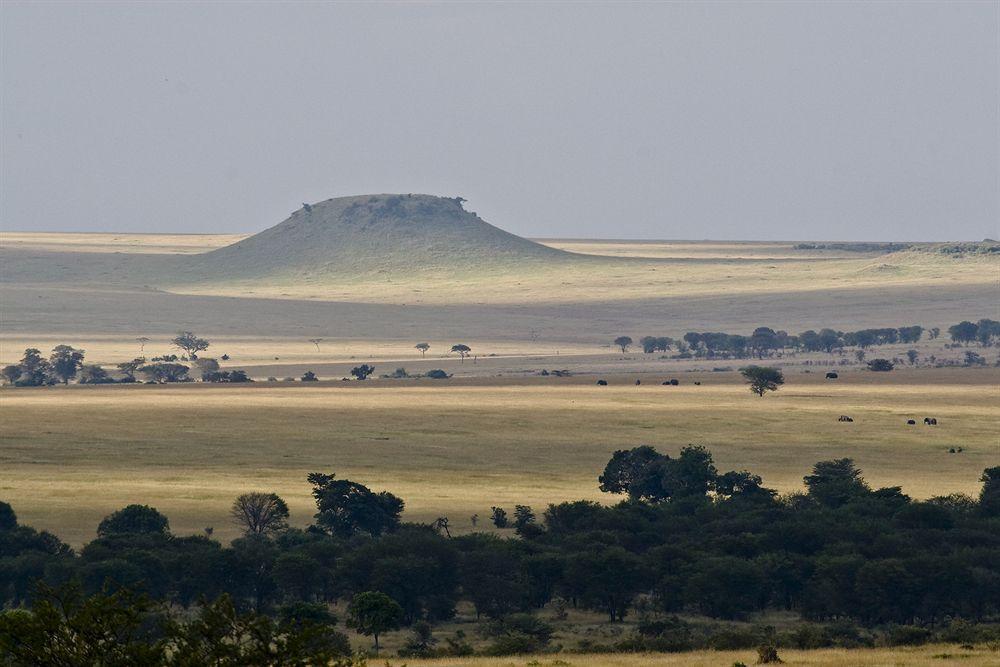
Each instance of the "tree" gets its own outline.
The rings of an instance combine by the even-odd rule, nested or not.
[[[855,357],[858,363],[863,363],[866,357],[866,353],[864,349],[860,349],[855,351]]]
[[[11,530],[17,527],[17,517],[11,505],[0,500],[0,531]]]
[[[311,371],[305,371],[301,377],[299,381],[306,382],[319,381],[315,373]]]
[[[900,343],[915,343],[919,341],[924,330],[922,326],[916,325],[897,328]]]
[[[146,363],[146,359],[143,357],[139,357],[130,361],[122,362],[116,365],[118,369],[125,377],[126,381],[131,382],[135,380],[135,372]]]
[[[577,553],[568,562],[565,577],[578,591],[588,606],[605,611],[612,623],[623,620],[625,613],[633,598],[644,587],[645,579],[642,563],[638,557],[619,546],[605,546]]]
[[[367,591],[354,595],[347,609],[347,626],[355,629],[361,634],[374,637],[376,656],[379,651],[379,637],[382,633],[399,628],[401,624],[403,615],[403,609],[396,601],[383,593],[375,591]]]
[[[626,353],[629,346],[633,344],[632,338],[628,336],[618,336],[613,342],[616,346],[620,347],[622,354]]]
[[[76,349],[67,345],[58,345],[53,350],[49,361],[53,374],[65,384],[68,384],[69,380],[75,377],[83,362],[84,356],[84,351]]]
[[[170,660],[162,663],[174,667],[189,667],[195,665],[237,666],[242,665],[326,665],[332,667],[360,667],[360,662],[344,657],[351,651],[347,636],[333,629],[336,619],[325,610],[314,605],[302,604],[281,607],[277,623],[268,616],[252,612],[240,613],[227,593],[214,601],[201,605],[197,615],[187,623],[170,622],[167,627]],[[161,664],[157,663],[132,663],[137,664]]]
[[[638,499],[646,495],[646,481],[649,476],[650,467],[661,462],[665,458],[651,446],[640,446],[629,450],[618,450],[614,452],[604,471],[599,477],[599,489],[604,492],[617,494],[626,493],[633,499]]]
[[[140,355],[144,354],[144,347],[146,343],[150,342],[150,338],[142,336],[135,339],[140,345]]]
[[[870,490],[861,475],[861,471],[855,466],[853,460],[849,458],[818,462],[814,467],[812,474],[804,476],[804,483],[808,490],[808,495],[823,505],[830,507],[838,507],[852,499],[867,494]]]
[[[0,372],[8,384],[14,385],[21,376],[21,367],[15,364],[11,364],[3,367],[3,368]]]
[[[110,535],[129,534],[166,534],[170,531],[168,519],[154,508],[147,505],[132,504],[125,507],[104,518],[100,523],[97,530],[98,536],[105,537]]]
[[[507,513],[502,507],[493,506],[491,509],[491,519],[495,527],[501,529],[507,528],[509,524]]]
[[[317,350],[317,352],[320,352],[320,343],[324,341],[324,339],[322,338],[312,338],[307,340],[309,342],[313,344],[314,344]]]
[[[751,365],[741,369],[740,372],[750,386],[751,391],[761,397],[768,391],[776,391],[780,385],[784,385],[784,378],[782,372],[776,368]]]
[[[980,479],[983,485],[979,498],[979,512],[985,516],[1000,517],[1000,466],[985,469]]]
[[[429,350],[430,346],[427,342],[420,342],[415,345],[415,349],[420,350],[423,358],[428,350]]]
[[[929,329],[929,338],[932,340],[938,338],[940,335],[940,327],[933,327]]]
[[[4,665],[91,665],[114,666],[163,664],[166,656],[163,641],[150,636],[145,620],[154,606],[148,598],[123,590],[110,593],[104,592],[85,598],[76,584],[54,589],[42,584],[31,611],[19,609],[0,611],[0,659]]]
[[[187,374],[190,367],[177,363],[169,363],[163,362],[143,366],[138,369],[149,381],[160,383],[182,382],[187,380]]]
[[[98,365],[82,365],[79,374],[81,384],[101,384],[114,382],[114,380],[110,379],[107,371]]]
[[[968,343],[976,339],[978,332],[978,326],[974,323],[967,321],[963,321],[948,328],[948,332],[953,342],[960,343]]]
[[[375,367],[367,364],[361,365],[351,369],[350,373],[359,380],[364,380],[375,371]]]
[[[174,346],[184,351],[187,355],[192,360],[197,358],[197,353],[207,349],[210,345],[209,341],[198,337],[193,333],[189,331],[184,331],[179,333],[171,342]]]
[[[535,523],[536,521],[536,517],[531,507],[524,505],[515,505],[514,518],[514,523],[515,529],[519,534],[523,532],[526,527]]]
[[[471,352],[471,348],[464,344],[456,344],[451,347],[451,351],[459,354],[463,363],[467,355]]]
[[[306,478],[313,487],[312,494],[316,501],[318,511],[314,516],[318,525],[336,535],[343,537],[350,537],[359,533],[366,533],[376,537],[384,533],[394,531],[399,525],[404,504],[403,500],[388,492],[373,493],[367,486],[348,480],[337,480],[333,474],[312,473]]]
[[[230,516],[240,527],[245,534],[270,535],[280,532],[286,529],[288,525],[289,510],[287,504],[276,493],[256,492],[250,492],[240,495],[235,499],[230,512]]]
[[[42,358],[40,351],[35,348],[28,348],[17,366],[20,372],[15,382],[15,386],[41,386],[55,383],[50,362]]]
[[[1000,337],[1000,322],[989,319],[982,319],[977,322],[977,338],[982,346],[990,346],[993,338]]]
[[[868,362],[867,366],[870,371],[881,372],[888,372],[894,370],[894,365],[892,361],[881,358],[877,358]]]
[[[915,365],[919,356],[919,352],[915,349],[911,349],[906,352],[907,359],[911,365]]]

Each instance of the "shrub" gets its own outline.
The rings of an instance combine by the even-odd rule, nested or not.
[[[877,358],[868,362],[867,366],[870,371],[881,372],[888,372],[894,370],[894,365],[892,361],[881,358]]]

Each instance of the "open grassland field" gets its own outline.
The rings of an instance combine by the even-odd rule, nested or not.
[[[430,380],[353,383],[81,387],[0,389],[0,497],[13,504],[24,523],[50,530],[76,545],[91,538],[101,517],[131,502],[150,503],[167,515],[176,534],[196,533],[211,525],[222,540],[236,536],[226,514],[233,497],[246,490],[273,489],[288,501],[295,525],[308,524],[314,511],[305,476],[312,471],[332,472],[399,495],[407,501],[406,520],[429,521],[446,514],[459,532],[471,530],[470,515],[486,518],[492,505],[530,504],[541,510],[549,503],[581,498],[615,500],[598,492],[596,479],[613,450],[650,443],[671,454],[690,442],[709,447],[720,470],[747,469],[762,475],[766,484],[785,492],[801,489],[801,479],[817,460],[853,456],[873,486],[899,485],[913,497],[978,492],[981,470],[1000,461],[1000,369],[906,369],[887,374],[853,371],[831,383],[819,373],[790,372],[785,388],[762,399],[750,393],[735,372],[683,374],[678,387],[660,386],[658,376],[646,375],[642,386],[634,386],[635,375],[608,376],[610,387],[593,386],[593,377],[547,378],[457,378],[437,384]],[[906,426],[906,418],[937,417],[940,426]],[[838,423],[841,414],[853,416],[854,423]]]
[[[738,661],[748,665],[754,664],[756,657],[754,651],[700,651],[674,654],[651,653],[641,654],[571,654],[485,658],[460,658],[389,660],[388,665],[404,664],[417,667],[725,667]],[[927,645],[929,646],[868,649],[852,649],[780,650],[779,654],[785,664],[793,666],[837,667],[940,667],[946,665],[961,665],[971,667],[992,667],[1000,663],[1000,653],[986,648],[963,649],[953,645]]]

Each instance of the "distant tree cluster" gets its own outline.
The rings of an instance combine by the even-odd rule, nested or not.
[[[981,345],[985,347],[995,344],[996,339],[1000,338],[1000,322],[989,319],[982,319],[975,323],[963,321],[948,328],[948,334],[953,342],[967,344],[976,341]]]
[[[926,334],[929,339],[935,339],[941,334],[938,327],[926,329],[918,324],[904,327],[872,328],[846,332],[827,328],[803,331],[797,335],[767,327],[758,327],[749,335],[720,332],[687,332],[680,340],[659,336],[644,336],[639,340],[644,353],[665,352],[673,348],[681,358],[691,356],[705,358],[768,358],[780,353],[801,351],[806,352],[841,352],[847,348],[857,348],[859,352],[881,345],[917,343]],[[1000,336],[1000,322],[984,319],[976,323],[965,321],[950,327],[948,332],[953,342],[965,344],[977,341],[984,346],[991,346]],[[624,353],[635,343],[630,336],[619,336],[612,343]]]
[[[202,381],[213,383],[244,383],[253,381],[244,370],[222,370],[216,359],[196,356],[198,352],[209,348],[209,342],[190,332],[181,332],[170,343],[185,353],[180,357],[176,354],[165,354],[151,358],[139,357],[114,365],[118,377],[112,377],[108,370],[99,365],[84,363],[85,352],[67,345],[57,345],[46,360],[36,348],[26,349],[20,362],[0,369],[0,374],[8,384],[21,387],[53,385],[59,383],[67,384],[72,380],[76,380],[81,384],[135,383],[141,381],[152,384],[187,382],[194,381],[189,375],[193,367],[180,362],[190,362],[198,369]],[[136,338],[142,350],[151,339],[147,337]],[[229,355],[223,355],[222,359],[227,360]]]

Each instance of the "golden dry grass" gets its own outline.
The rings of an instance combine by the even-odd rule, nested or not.
[[[687,374],[681,387],[633,386],[631,377],[610,377],[613,387],[593,387],[593,378],[471,379],[440,384],[407,381],[354,384],[219,386],[210,385],[86,387],[0,390],[0,498],[12,503],[26,523],[51,530],[77,544],[90,538],[101,516],[130,502],[151,503],[169,516],[176,533],[192,533],[212,525],[221,538],[234,536],[225,514],[233,496],[250,489],[274,489],[289,501],[296,524],[306,524],[313,512],[305,477],[311,471],[331,471],[398,494],[407,501],[407,519],[427,521],[446,514],[458,530],[468,530],[472,513],[487,517],[490,505],[524,503],[543,508],[547,503],[582,498],[613,500],[597,492],[596,477],[613,450],[650,443],[672,452],[691,442],[710,447],[720,469],[749,469],[763,475],[766,483],[785,492],[800,488],[802,477],[817,460],[845,456],[856,458],[872,485],[898,485],[915,497],[978,491],[980,471],[1000,459],[999,370],[911,370],[892,374],[846,373],[838,383],[825,383],[819,375],[793,372],[784,390],[761,399],[752,395],[733,373]],[[905,419],[937,416],[939,427],[905,426]],[[854,424],[837,423],[839,414],[852,415]],[[953,445],[965,448],[961,455],[946,452]]]
[[[388,659],[388,664],[393,666],[405,664],[414,667],[727,667],[739,661],[752,666],[756,660],[755,651],[697,651],[672,654],[565,654],[488,658],[406,659]],[[779,650],[779,654],[786,665],[794,666],[837,667],[942,667],[946,665],[962,665],[970,667],[984,667],[1000,665],[1000,654],[985,647],[963,649],[953,645],[927,645],[929,646],[862,649]]]

